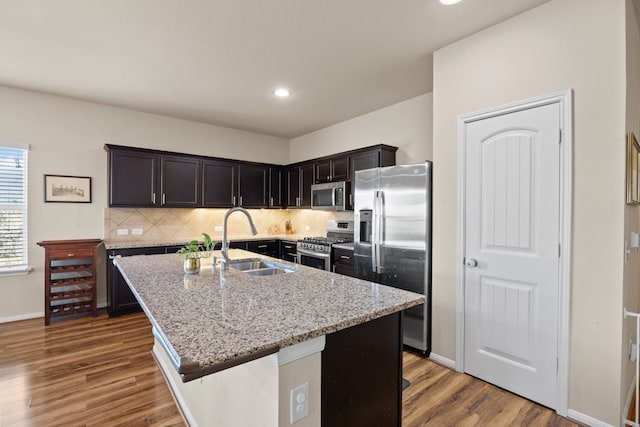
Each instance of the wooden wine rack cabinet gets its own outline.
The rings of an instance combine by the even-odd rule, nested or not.
[[[96,265],[98,253],[98,247],[102,241],[98,239],[86,239],[84,240],[62,240],[37,242],[37,244],[45,249],[45,325],[49,325],[53,317],[63,316],[82,313],[90,313],[95,317],[97,313],[96,289],[97,283],[97,274]]]

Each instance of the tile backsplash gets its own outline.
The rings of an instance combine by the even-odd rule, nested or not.
[[[146,208],[105,208],[104,221],[104,238],[111,241],[123,240],[158,241],[185,241],[201,238],[203,232],[208,233],[215,239],[221,236],[224,215],[228,209]],[[303,209],[248,209],[260,235],[280,235],[285,233],[285,221],[290,220],[296,234],[315,236],[325,235],[325,222],[330,219],[353,220],[353,212],[340,212],[318,211]],[[250,231],[247,219],[241,214],[235,213],[228,218],[229,235],[249,235]]]

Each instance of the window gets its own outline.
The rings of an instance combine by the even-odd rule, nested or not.
[[[27,255],[27,157],[28,147],[11,146],[0,144],[0,274],[23,273],[28,272]]]

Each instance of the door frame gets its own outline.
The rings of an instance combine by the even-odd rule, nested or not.
[[[504,105],[473,113],[462,115],[457,117],[458,179],[457,235],[456,274],[457,278],[456,295],[456,356],[455,369],[460,372],[464,371],[465,276],[464,260],[466,233],[465,227],[466,165],[466,125],[472,122],[519,111],[551,104],[559,104],[560,110],[560,187],[559,213],[560,239],[558,314],[558,361],[556,389],[557,393],[556,412],[562,416],[567,416],[568,406],[569,334],[571,263],[572,175],[572,89],[561,91]]]

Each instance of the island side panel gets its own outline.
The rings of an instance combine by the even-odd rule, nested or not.
[[[401,313],[399,312],[369,322],[327,335],[325,349],[322,354],[321,413],[322,426],[352,426],[359,425],[388,427],[401,426],[402,343]]]
[[[153,354],[189,427],[205,427],[209,426],[222,427],[253,426],[278,427],[279,416],[278,411],[278,395],[279,372],[277,355],[274,354],[239,365],[186,383],[182,382],[164,348],[156,339],[153,349]]]

